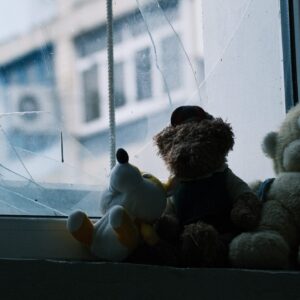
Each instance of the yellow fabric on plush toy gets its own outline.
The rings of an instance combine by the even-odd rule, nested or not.
[[[84,244],[88,245],[93,254],[102,259],[114,261],[122,261],[136,248],[141,240],[141,236],[146,238],[146,242],[152,243],[156,241],[154,231],[149,231],[149,227],[155,220],[159,218],[164,211],[166,206],[166,193],[160,181],[152,175],[148,174],[143,175],[137,168],[128,162],[129,158],[127,153],[124,149],[119,149],[116,156],[118,161],[117,165],[112,169],[109,186],[103,193],[100,203],[100,210],[103,216],[100,220],[93,225],[84,212],[78,211],[73,213],[69,216],[67,225],[69,230],[74,237]],[[86,225],[89,221],[92,226]],[[92,238],[86,238],[92,236]]]
[[[152,246],[156,245],[159,241],[160,239],[157,234],[153,227],[149,224],[145,223],[142,223],[140,228],[141,234],[143,238],[148,245]]]

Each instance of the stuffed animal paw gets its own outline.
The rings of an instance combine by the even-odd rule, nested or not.
[[[182,236],[182,262],[184,266],[191,267],[203,267],[214,266],[217,262],[220,263],[220,257],[226,257],[227,253],[224,252],[222,256],[220,252],[223,251],[222,243],[219,239],[219,234],[212,225],[206,224],[202,222],[198,222],[185,226]]]
[[[159,236],[161,238],[173,245],[177,245],[179,243],[180,235],[181,228],[180,227],[179,222],[175,215],[169,214],[163,214],[163,216],[158,219],[155,223],[154,226],[155,230]]]
[[[116,205],[96,223],[94,224],[84,212],[80,211],[76,211],[69,216],[67,224],[68,229],[75,239],[90,248],[92,254],[100,258],[112,261],[119,261],[124,259],[137,247],[139,239],[139,233],[137,228],[127,212],[122,206]]]
[[[261,203],[255,194],[251,193],[245,193],[240,195],[233,208],[231,212],[231,219],[234,224],[239,228],[243,230],[250,230],[254,229],[258,226],[261,214]]]

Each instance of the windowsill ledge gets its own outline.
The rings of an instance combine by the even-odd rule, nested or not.
[[[14,298],[19,294],[24,299],[31,299],[36,297],[40,299],[73,299],[127,299],[155,299],[159,298],[166,299],[246,299],[298,299],[300,292],[300,273],[291,271],[267,271],[232,269],[180,269],[169,267],[150,266],[120,263],[69,261],[37,260],[0,260],[1,288],[1,294],[5,299]]]

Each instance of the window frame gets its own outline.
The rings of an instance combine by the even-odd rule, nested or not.
[[[299,101],[300,95],[300,5],[298,0],[280,0],[282,32],[283,57],[284,77],[285,94],[286,112],[292,107],[296,105]]]

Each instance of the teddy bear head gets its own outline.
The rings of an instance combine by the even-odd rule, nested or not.
[[[262,148],[266,155],[272,159],[273,161],[275,171],[277,174],[283,172],[300,172],[300,106],[299,104],[289,111],[278,132],[272,132],[268,133],[264,139],[262,144]]]
[[[215,118],[207,113],[201,108],[197,106],[182,106],[175,109],[171,117],[171,124],[165,128],[153,138],[159,150],[159,153],[162,157],[171,173],[178,178],[186,178],[191,179],[208,175],[222,168],[226,162],[226,158],[228,153],[232,148],[234,144],[234,135],[231,126],[220,118]]]

